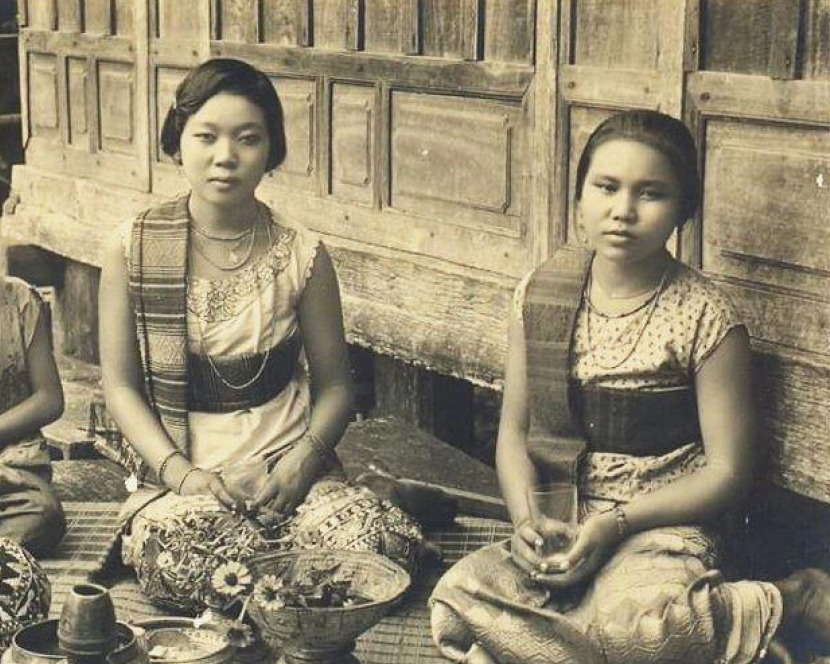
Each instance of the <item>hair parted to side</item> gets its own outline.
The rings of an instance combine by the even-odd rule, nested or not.
[[[243,96],[261,109],[265,118],[270,142],[270,147],[266,170],[271,171],[284,161],[286,154],[286,146],[282,107],[275,89],[268,77],[262,72],[244,61],[228,58],[215,58],[202,63],[190,71],[177,87],[173,104],[168,111],[161,130],[160,141],[164,153],[175,159],[179,152],[182,132],[189,118],[199,111],[203,104],[220,92]]]
[[[590,136],[581,154],[576,171],[575,197],[578,202],[581,198],[586,176],[594,153],[599,146],[612,140],[630,140],[648,145],[665,156],[671,164],[680,186],[681,194],[681,214],[678,225],[682,226],[697,210],[701,187],[697,164],[698,160],[697,149],[690,131],[681,121],[663,113],[649,110],[632,110],[615,114],[601,123]]]

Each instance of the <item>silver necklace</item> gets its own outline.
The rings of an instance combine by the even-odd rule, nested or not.
[[[224,377],[211,356],[206,350],[203,330],[201,321],[197,314],[197,327],[199,338],[200,353],[205,357],[212,371],[223,385],[231,390],[238,391],[245,389],[257,382],[263,373],[267,365],[274,342],[276,323],[274,314],[276,310],[277,290],[275,283],[274,288],[273,303],[268,346],[265,351],[261,365],[254,375],[249,379],[239,384],[230,382]],[[262,329],[262,320],[264,316],[264,309],[261,297],[257,297],[259,302],[260,324],[258,328]],[[266,229],[268,241],[268,253],[272,247],[272,238],[270,224],[267,224]],[[260,341],[264,335],[260,331]]]
[[[671,263],[664,272],[658,285],[650,299],[631,311],[616,317],[630,315],[648,306],[646,313],[642,318],[642,322],[630,345],[619,361],[609,364],[604,364],[598,357],[598,346],[593,343],[591,319],[595,308],[591,305],[590,294],[593,283],[592,275],[590,272],[586,286],[586,293],[582,296],[587,300],[586,315],[586,340],[589,352],[593,354],[593,360],[601,369],[610,370],[618,368],[629,359],[640,342],[657,306],[671,270]],[[632,323],[625,327],[619,334],[615,342],[607,346],[616,350],[624,346],[627,338],[631,336]],[[597,311],[595,315],[602,315]]]
[[[203,234],[195,223],[191,224],[198,235],[203,235],[208,239],[220,239],[224,241],[233,241],[238,243],[228,249],[228,257],[230,262],[227,264],[223,264],[210,256],[205,246],[201,244],[205,241],[195,236],[192,238],[194,247],[199,254],[211,265],[219,270],[228,272],[236,270],[244,266],[251,258],[255,244],[258,219],[256,216],[250,229],[236,238],[212,238],[211,236]],[[240,256],[238,252],[241,248],[241,244],[244,240],[247,235],[247,245]]]

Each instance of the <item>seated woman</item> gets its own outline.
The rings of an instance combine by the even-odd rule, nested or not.
[[[0,277],[0,652],[9,645],[12,636],[22,625],[46,618],[49,608],[49,583],[31,554],[40,555],[52,550],[65,533],[65,519],[61,506],[50,485],[51,467],[45,441],[40,433],[40,428],[58,418],[63,410],[63,393],[52,351],[48,309],[36,291],[22,280],[11,277]]]
[[[250,581],[243,564],[255,551],[304,546],[377,551],[411,568],[422,543],[418,526],[367,489],[347,485],[334,449],[352,414],[352,394],[337,280],[330,256],[316,235],[256,199],[253,193],[265,174],[284,161],[285,143],[281,106],[271,81],[261,72],[238,60],[215,59],[198,66],[181,82],[162,129],[161,147],[179,164],[190,186],[189,193],[141,213],[114,236],[105,253],[100,292],[100,328],[103,387],[108,410],[137,454],[133,459],[144,485],[129,498],[124,510],[123,560],[135,568],[141,586],[154,602],[195,612],[242,592]]]
[[[776,643],[782,626],[800,625],[826,641],[830,635],[830,577],[820,570],[801,570],[780,582],[728,581],[719,573],[719,528],[724,514],[740,505],[753,477],[756,439],[748,332],[725,294],[704,275],[675,260],[665,248],[671,234],[694,214],[699,198],[698,159],[692,135],[680,121],[653,111],[634,111],[611,116],[591,134],[578,164],[575,185],[577,235],[581,233],[584,248],[564,248],[519,284],[511,317],[505,388],[497,450],[497,470],[515,530],[512,540],[471,554],[448,571],[431,598],[433,636],[442,653],[452,661],[473,664],[611,663],[746,664],[760,661]],[[530,490],[537,482],[577,481],[579,493],[579,526],[535,514]]]

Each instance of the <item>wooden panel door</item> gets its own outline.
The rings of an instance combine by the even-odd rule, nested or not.
[[[572,229],[573,176],[578,158],[589,135],[598,124],[616,111],[634,108],[655,109],[680,117],[683,83],[684,35],[688,12],[685,1],[643,0],[563,0],[561,7],[558,89],[559,101],[557,127],[555,172],[552,179],[554,206],[550,249],[561,244],[577,244]]]
[[[756,353],[764,438],[777,482],[798,492],[827,502],[830,498],[830,474],[826,470],[826,459],[830,457],[830,440],[827,435],[830,398],[830,259],[830,80],[826,33],[819,27],[830,22],[830,4],[822,0],[773,0],[739,4],[727,0],[708,0],[700,4],[699,34],[692,36],[703,48],[686,85],[686,115],[698,135],[705,183],[700,224],[690,226],[684,247],[684,258],[701,267],[731,292],[749,327]]]
[[[217,0],[212,4],[214,30],[211,54],[244,58],[271,75],[279,92],[286,120],[288,159],[262,187],[262,195],[278,209],[327,236],[342,282],[349,339],[453,373],[491,381],[501,370],[507,305],[513,284],[534,262],[539,218],[546,219],[548,211],[535,197],[534,183],[548,178],[533,162],[545,150],[534,143],[537,3],[532,0],[504,0],[497,2],[419,0],[358,2],[351,0]],[[547,22],[553,19],[552,3],[545,2]]]
[[[139,190],[147,190],[149,186],[149,165],[146,141],[148,135],[143,93],[146,83],[140,45],[145,41],[141,4],[127,1],[95,0],[20,0],[21,15],[26,22],[21,32],[22,62],[27,163],[47,169],[114,183]]]
[[[207,47],[210,31],[210,18],[208,4],[202,0],[138,0],[147,5],[149,27],[146,69],[148,73],[147,104],[149,131],[148,151],[152,167],[152,191],[163,196],[170,196],[187,190],[188,185],[176,163],[161,150],[159,139],[162,125],[173,100],[177,86],[191,68],[207,57]]]

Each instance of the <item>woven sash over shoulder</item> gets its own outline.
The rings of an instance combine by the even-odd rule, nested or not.
[[[147,398],[169,436],[187,456],[189,450],[188,431],[187,372],[187,331],[186,320],[188,229],[187,194],[164,204],[147,210],[135,220],[132,229],[129,268],[129,295],[135,318]]]
[[[527,288],[523,311],[526,347],[527,383],[529,416],[528,451],[543,481],[571,481],[575,478],[578,461],[585,451],[586,444],[574,414],[570,385],[570,365],[574,323],[580,306],[585,279],[592,254],[583,250],[563,246],[531,275]]]

